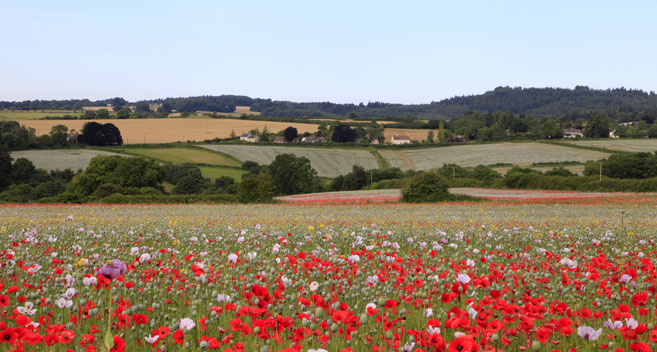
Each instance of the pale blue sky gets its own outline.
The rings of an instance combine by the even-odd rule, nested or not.
[[[530,87],[572,87],[585,84],[593,88],[622,87],[657,91],[657,2],[653,1],[356,1],[62,1],[0,0],[0,100],[87,98],[96,99],[121,96],[131,100],[178,96],[237,94],[281,100],[303,101],[424,103],[457,95],[476,94],[504,85]]]

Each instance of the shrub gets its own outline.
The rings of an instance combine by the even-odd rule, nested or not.
[[[419,173],[412,178],[402,192],[402,200],[406,202],[420,203],[421,202],[436,202],[445,201],[450,199],[450,195],[448,191],[448,184],[441,175],[434,171],[425,172]]]

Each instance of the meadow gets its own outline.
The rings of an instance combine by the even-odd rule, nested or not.
[[[82,114],[81,110],[0,110],[0,120],[22,120],[39,119],[43,118],[47,116],[55,116],[59,117],[67,115],[78,115]]]
[[[105,155],[110,156],[119,154],[106,151],[87,149],[77,149],[65,150],[62,149],[58,150],[38,150],[16,151],[9,153],[14,160],[20,158],[25,158],[31,161],[35,167],[47,170],[58,170],[71,169],[75,171],[79,169],[85,170],[92,159],[97,156]]]
[[[428,205],[401,204],[300,206],[296,205],[66,206],[0,206],[0,264],[4,272],[0,282],[0,337],[6,349],[59,352],[76,350],[147,351],[281,351],[290,352],[411,351],[590,351],[604,349],[616,351],[651,351],[656,342],[655,309],[655,198],[645,197],[641,200],[620,197],[601,202],[532,203],[501,201]]]
[[[383,151],[383,155],[392,167],[399,167],[405,169],[425,170],[439,167],[445,164],[453,163],[463,167],[482,165],[493,165],[498,163],[528,166],[534,163],[547,162],[584,162],[590,160],[596,160],[607,157],[608,153],[553,144],[536,142],[527,142],[525,143],[506,143],[472,144],[443,147],[401,150],[389,150]]]
[[[267,165],[271,163],[278,154],[291,153],[297,156],[303,156],[309,159],[313,168],[317,171],[318,176],[325,177],[334,177],[351,172],[354,165],[359,165],[366,169],[375,169],[379,166],[376,157],[368,151],[364,149],[311,148],[297,147],[289,147],[269,146],[265,147],[242,145],[198,145],[201,147],[227,154],[241,161],[254,161],[262,165]]]
[[[652,153],[657,151],[657,139],[605,139],[603,140],[580,140],[568,142],[580,146],[602,148],[618,151],[631,152],[648,152]]]

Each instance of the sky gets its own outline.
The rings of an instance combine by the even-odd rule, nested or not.
[[[657,1],[501,1],[385,1],[308,1],[224,1],[197,0],[175,1],[64,1],[0,0],[0,100],[67,99],[89,98],[93,100],[121,96],[130,101],[181,96],[234,94],[278,100],[300,101],[426,103],[460,95],[479,94],[499,86],[572,88],[580,84],[600,89],[621,87],[657,91]]]

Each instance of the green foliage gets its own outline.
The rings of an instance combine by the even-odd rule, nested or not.
[[[298,131],[295,127],[289,126],[291,127],[288,127],[284,130],[283,135],[284,137],[287,142],[291,142],[298,137]]]
[[[35,173],[36,169],[33,163],[29,160],[25,158],[19,158],[14,161],[9,177],[10,181],[14,184],[18,184],[29,183]]]
[[[115,125],[110,123],[104,124],[100,124],[96,122],[88,122],[83,126],[82,133],[78,137],[78,142],[84,144],[95,146],[116,146],[122,144],[123,140],[119,130]]]
[[[112,156],[98,156],[93,158],[85,171],[75,176],[69,185],[68,190],[72,193],[82,196],[87,196],[92,194],[101,184],[108,183],[119,185],[123,187],[133,187],[137,188],[146,187],[150,187],[159,188],[164,178],[164,173],[162,168],[155,162],[141,158]]]
[[[354,142],[357,137],[356,131],[348,126],[350,125],[341,124],[336,126],[331,137],[331,141],[335,143],[339,143]]]
[[[608,116],[600,114],[596,114],[590,118],[588,122],[586,127],[582,130],[584,136],[592,138],[608,138],[610,130],[610,120]]]
[[[247,176],[242,179],[237,188],[237,197],[240,203],[265,203],[273,201],[274,191],[274,187],[271,181],[271,176],[266,174],[260,174],[256,176]]]
[[[566,176],[564,177],[571,176],[577,176],[576,174],[565,168],[561,166],[560,167],[556,167],[551,170],[544,172],[544,175],[549,176]]]
[[[445,201],[450,199],[450,195],[448,191],[448,185],[444,178],[438,173],[433,171],[419,173],[412,177],[407,185],[402,192],[402,200],[405,202],[415,203],[428,202],[436,202]]]
[[[274,187],[276,194],[282,195],[286,195],[312,192],[316,181],[317,173],[311,166],[309,158],[303,157],[298,157],[293,154],[279,154],[268,167],[268,171],[271,176],[272,183]]]
[[[208,188],[212,186],[209,180],[202,177],[199,171],[199,174],[189,174],[181,178],[174,188],[172,192],[175,194],[191,194],[202,193],[203,190]]]
[[[188,195],[174,195],[152,194],[129,195],[117,194],[113,194],[100,200],[102,203],[113,204],[186,204],[209,203],[223,204],[226,203],[237,203],[237,198],[235,195],[223,194],[216,194],[204,195],[200,194]]]
[[[6,145],[0,144],[0,191],[2,191],[8,187],[11,183],[10,176],[12,169],[12,159],[9,153],[9,151]]]
[[[628,179],[641,179],[657,177],[657,154],[641,152],[642,153],[615,154],[602,161],[602,174],[611,178]],[[600,162],[588,162],[585,164],[584,175],[599,175],[600,169]]]
[[[36,137],[34,130],[23,127],[16,121],[4,121],[0,121],[0,145],[5,145],[11,150],[20,150],[27,149],[35,145]]]

